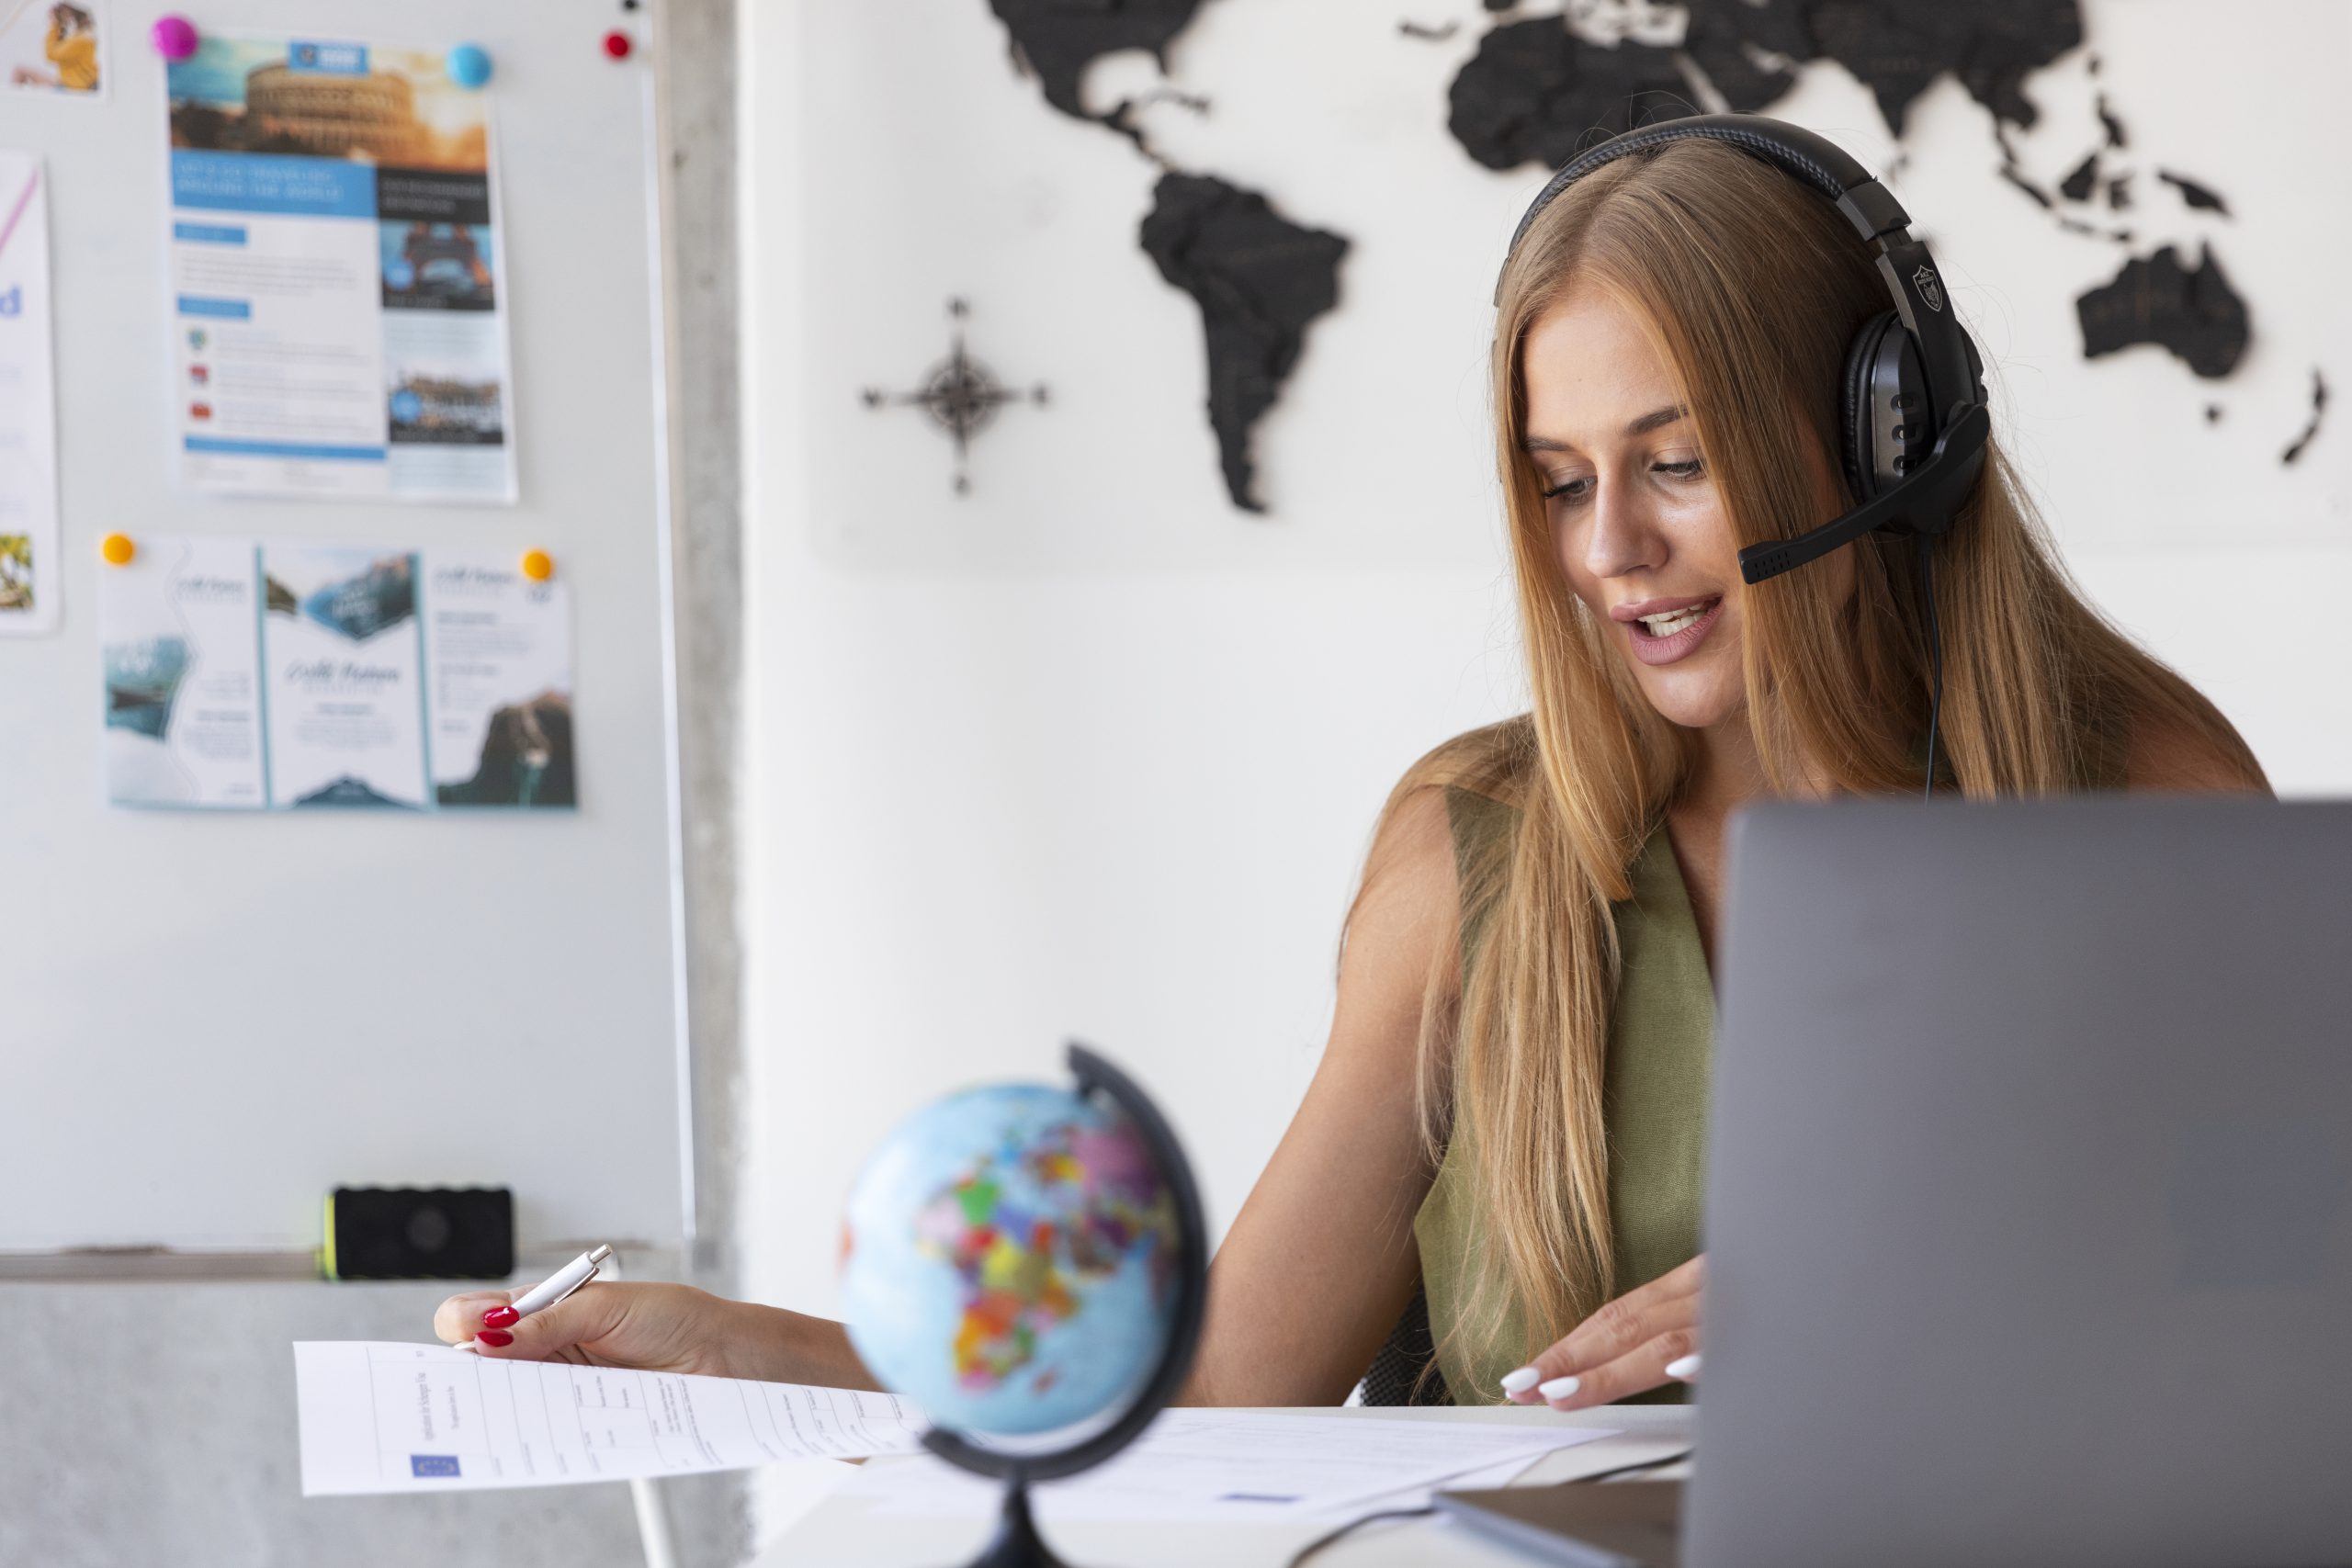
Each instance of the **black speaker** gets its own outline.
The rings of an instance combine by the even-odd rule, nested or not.
[[[322,1272],[332,1280],[387,1280],[406,1279],[504,1280],[514,1271],[513,1195],[504,1188],[431,1189],[336,1189],[327,1199]]]

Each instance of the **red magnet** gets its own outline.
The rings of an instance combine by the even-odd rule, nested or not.
[[[614,29],[606,33],[603,39],[603,48],[605,54],[616,61],[627,59],[633,51],[633,42],[628,34],[623,30]]]

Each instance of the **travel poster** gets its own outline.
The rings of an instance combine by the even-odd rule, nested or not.
[[[48,633],[58,625],[58,501],[47,203],[43,161],[36,154],[0,152],[0,635]]]
[[[104,53],[113,11],[105,0],[0,0],[0,79],[9,92],[54,94],[95,99],[103,96],[106,85]]]
[[[258,637],[259,552],[252,541],[189,538],[149,541],[128,565],[100,569],[99,615],[104,696],[104,768],[109,797],[118,803],[165,807],[252,809],[266,806]]]
[[[227,538],[143,538],[128,566],[100,568],[98,615],[105,670],[107,794],[112,805],[135,807],[426,811],[469,807],[545,809],[576,807],[569,597],[561,583],[527,578],[517,555],[480,548],[432,550]]]
[[[173,403],[180,476],[195,489],[250,494],[363,496],[405,501],[512,502],[516,491],[503,268],[492,168],[490,96],[452,84],[439,54],[346,42],[264,40],[207,33],[192,58],[168,65]]]

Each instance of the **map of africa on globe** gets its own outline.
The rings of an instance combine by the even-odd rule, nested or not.
[[[931,1106],[894,1132],[856,1183],[843,1230],[843,1307],[853,1342],[886,1385],[920,1402],[940,1424],[959,1431],[1017,1436],[1057,1430],[1122,1408],[1156,1367],[1172,1324],[1179,1237],[1174,1201],[1148,1146],[1126,1120],[1058,1088],[1016,1085],[969,1089]]]

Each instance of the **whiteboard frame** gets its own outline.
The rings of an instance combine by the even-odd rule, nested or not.
[[[598,1234],[654,1268],[689,1258],[700,1241],[693,1085],[695,1064],[687,981],[684,782],[679,753],[681,724],[673,513],[677,458],[670,364],[677,339],[664,226],[667,169],[661,127],[657,51],[641,51],[635,63],[635,144],[644,177],[639,183],[644,242],[648,423],[651,533],[606,546],[639,562],[648,544],[654,551],[653,645],[636,651],[658,658],[662,892],[666,1024],[672,1036],[662,1073],[673,1104],[665,1131],[674,1138],[675,1205],[651,1227],[654,1235]],[[311,1271],[310,1249],[295,1247],[277,1249],[169,1236],[158,1244],[104,1238],[88,1245],[47,1245],[0,1251],[0,1278],[189,1276],[191,1269],[209,1278],[290,1276]],[[154,481],[168,504],[128,530],[163,534],[223,532],[219,519],[232,507],[243,510],[251,533],[375,542],[435,542],[446,536],[448,509],[342,500],[321,509],[342,514],[331,526],[317,526],[307,505],[226,500],[184,490],[168,471]],[[100,104],[63,103],[48,108],[46,135],[24,134],[42,107],[0,100],[0,142],[39,152],[54,170],[62,145],[91,132],[93,119],[111,120],[109,142],[138,134],[138,128],[161,118],[161,64],[144,46],[144,33],[161,6],[115,4],[107,15],[118,37],[109,40],[109,91]],[[359,37],[371,43],[411,43],[444,31],[450,37],[482,36],[481,13],[444,0],[406,7],[388,28],[335,21],[322,28],[315,9],[280,0],[243,0],[236,32]],[[82,684],[78,644],[90,640],[96,597],[84,549],[112,519],[93,518],[87,494],[64,497],[64,615],[79,635],[40,639],[86,701],[95,723],[95,679]],[[577,39],[579,17],[560,0],[542,0],[529,19],[515,18],[492,39],[529,39],[530,42],[492,44],[503,65]],[[514,507],[465,507],[462,513],[505,515],[481,523],[481,541],[514,540],[534,527],[531,456],[558,444],[548,434],[562,425],[550,416],[533,437],[515,436],[523,503]],[[127,177],[115,199],[135,209],[142,243],[152,249],[153,287],[141,305],[166,298],[168,184],[143,191]],[[130,409],[123,423],[141,423],[135,404],[160,404],[169,374],[156,365],[164,338],[113,370],[107,391]],[[513,361],[519,429],[562,397],[544,340],[538,354],[523,351]],[[614,706],[604,711],[608,728],[589,733],[583,751],[583,800],[605,793],[587,758],[598,750],[612,757],[627,748],[626,716]],[[507,220],[501,246],[513,240],[514,101],[498,105],[500,207]],[[95,799],[97,769],[93,750],[68,740],[65,765]],[[422,854],[456,851],[425,839],[441,826],[429,819],[399,823],[396,829]],[[526,1257],[563,1248],[552,1236],[565,1226],[530,1226],[526,1221],[521,1251]],[[56,256],[71,265],[72,219],[56,218]],[[64,353],[79,335],[62,301],[56,328]],[[313,1234],[319,1191],[300,1195]],[[410,1179],[422,1185],[456,1173],[419,1169]],[[74,460],[74,445],[61,432],[60,469]],[[515,821],[508,831],[544,832],[548,824]],[[594,617],[583,612],[575,635],[584,642]],[[183,818],[181,830],[201,832],[213,824]],[[543,233],[541,265],[560,259]],[[641,734],[653,734],[654,716],[646,704]],[[515,267],[528,294],[530,258]],[[142,444],[127,436],[119,444],[136,455]],[[61,406],[61,427],[76,412]],[[582,843],[580,854],[597,853],[597,844]],[[61,374],[61,404],[71,396]],[[354,1184],[368,1179],[365,1172],[352,1171]],[[0,656],[21,645],[0,643]],[[33,680],[55,676],[37,669]]]

